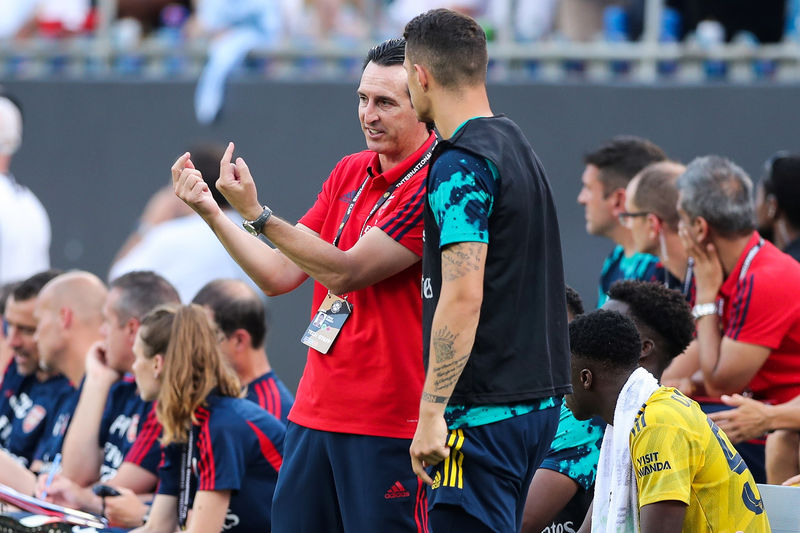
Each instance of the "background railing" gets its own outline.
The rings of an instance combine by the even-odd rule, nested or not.
[[[800,80],[800,44],[788,30],[783,41],[775,44],[759,44],[746,33],[725,44],[719,36],[710,41],[698,32],[681,41],[670,27],[664,0],[638,0],[644,2],[643,30],[639,41],[630,41],[607,21],[598,39],[587,42],[569,41],[554,35],[542,40],[527,42],[515,40],[512,29],[513,10],[507,10],[509,19],[492,27],[490,78],[494,81],[527,81],[562,82],[566,80],[597,81],[613,80],[651,83],[656,81],[695,82],[724,80],[736,82]],[[163,27],[141,38],[136,28],[117,18],[117,0],[97,0],[95,24],[91,32],[59,38],[36,36],[25,39],[0,41],[0,79],[86,78],[132,77],[150,79],[196,79],[207,59],[210,39],[202,36],[187,38],[181,27]],[[375,22],[368,36],[325,39],[304,39],[286,35],[253,49],[234,75],[271,79],[350,80],[358,77],[362,58],[368,47],[388,36],[386,25]],[[384,19],[388,0],[363,0],[363,12],[372,22]],[[788,10],[798,0],[789,0]]]

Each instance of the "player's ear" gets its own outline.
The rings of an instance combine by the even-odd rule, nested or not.
[[[580,382],[584,390],[591,390],[593,382],[593,375],[591,369],[585,368],[580,370],[579,375]]]

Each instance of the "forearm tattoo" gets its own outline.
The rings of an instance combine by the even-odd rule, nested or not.
[[[434,388],[437,391],[448,390],[457,383],[470,355],[468,354],[461,357],[437,366],[433,368]]]
[[[486,246],[484,243],[469,242],[465,243],[458,243],[447,248],[442,251],[442,278],[446,281],[453,281],[462,277],[471,272],[480,271],[482,264],[481,251]]]
[[[446,325],[433,333],[432,342],[436,362],[439,363],[451,360],[455,356],[454,343],[458,335],[459,334],[453,333]]]
[[[431,394],[424,391],[422,395],[422,400],[430,403],[441,404],[445,404],[448,402],[448,398],[444,396],[440,396]]]

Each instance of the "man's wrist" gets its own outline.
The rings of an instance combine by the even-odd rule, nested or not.
[[[262,214],[264,206],[261,204],[257,203],[252,206],[246,208],[238,212],[243,219],[252,221],[255,220]]]
[[[435,417],[442,416],[449,400],[449,396],[444,396],[423,391],[420,406],[420,417]]]
[[[707,302],[705,303],[697,303],[692,309],[692,314],[694,319],[697,320],[703,317],[716,315],[718,312],[718,307],[716,302]]]

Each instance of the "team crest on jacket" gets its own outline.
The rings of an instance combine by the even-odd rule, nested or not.
[[[129,443],[133,443],[136,439],[138,430],[139,421],[140,417],[139,414],[134,414],[131,418],[129,427],[126,433],[126,438]]]
[[[22,428],[25,433],[29,433],[35,429],[42,421],[45,417],[47,413],[46,409],[40,405],[36,404],[28,412],[22,424]]]

